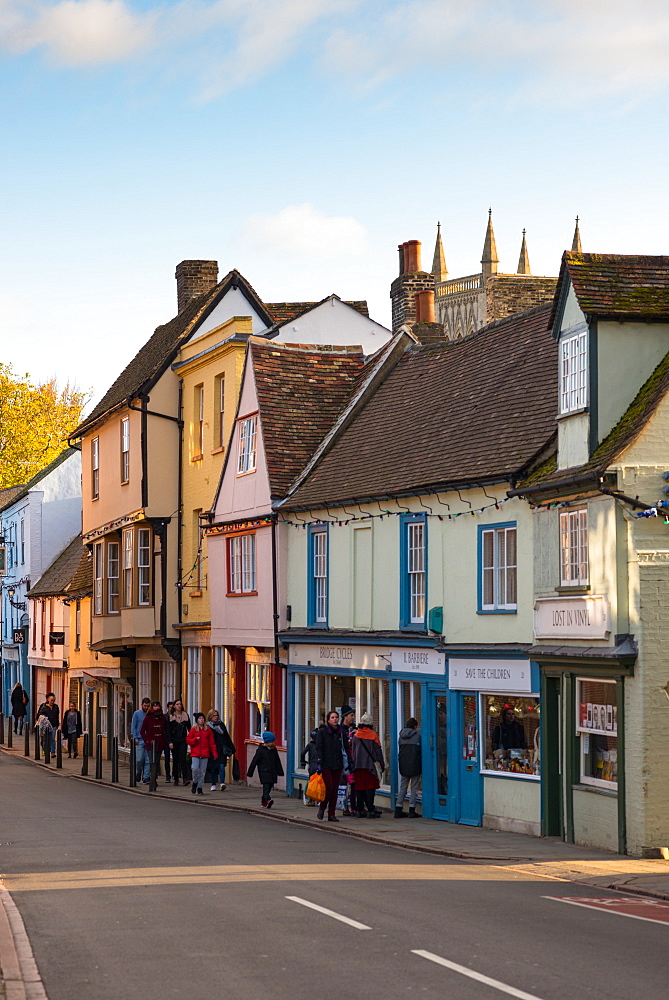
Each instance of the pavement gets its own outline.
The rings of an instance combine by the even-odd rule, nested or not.
[[[497,831],[427,819],[394,819],[392,810],[384,810],[381,819],[371,820],[339,816],[340,822],[336,824],[318,820],[316,808],[304,806],[301,799],[287,797],[284,792],[275,791],[273,808],[269,810],[260,806],[260,788],[242,782],[228,784],[225,791],[212,791],[206,784],[203,796],[193,796],[189,785],[176,787],[159,777],[156,791],[151,792],[145,784],[130,789],[128,766],[122,761],[119,767],[119,784],[112,784],[111,762],[103,761],[101,779],[95,778],[95,758],[89,758],[89,776],[82,776],[82,758],[70,759],[65,755],[60,769],[24,756],[23,740],[11,749],[0,745],[0,751],[33,766],[52,772],[54,776],[104,785],[120,793],[174,800],[190,807],[234,810],[263,816],[269,821],[290,823],[320,829],[324,834],[350,837],[427,854],[487,863],[553,879],[627,892],[669,901],[669,860],[637,858],[566,843],[556,838],[538,838],[510,832]]]

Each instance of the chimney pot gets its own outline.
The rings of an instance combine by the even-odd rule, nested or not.
[[[416,292],[416,323],[431,323],[435,322],[435,310],[434,303],[435,295],[434,290],[427,289]]]
[[[218,281],[218,261],[206,260],[184,260],[177,265],[175,273],[177,284],[178,312],[182,311],[190,300],[214,288]]]
[[[421,271],[421,242],[417,240],[411,240],[404,244],[404,272],[416,272]]]

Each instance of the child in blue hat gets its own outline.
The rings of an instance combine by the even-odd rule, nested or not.
[[[261,805],[266,808],[271,808],[274,803],[271,794],[273,787],[276,783],[279,776],[283,777],[284,773],[275,743],[276,738],[274,733],[267,731],[262,734],[263,744],[258,747],[247,771],[247,777],[251,777],[257,767],[259,780],[262,784],[262,792]]]

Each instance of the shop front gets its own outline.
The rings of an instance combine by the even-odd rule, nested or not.
[[[560,837],[566,841],[623,853],[626,849],[625,765],[624,752],[625,683],[633,674],[638,651],[632,635],[617,635],[612,646],[607,601],[603,596],[587,596],[538,599],[535,603],[535,637],[538,643],[529,651],[540,666],[544,710],[543,835]]]
[[[447,742],[450,771],[446,804],[446,818],[453,822],[539,836],[541,832],[541,781],[540,678],[539,667],[523,655],[515,658],[498,656],[474,657],[450,653],[448,663],[448,718]]]
[[[422,738],[423,756],[422,815],[437,816],[447,785],[445,656],[430,646],[407,645],[398,640],[383,645],[366,643],[359,635],[344,636],[337,644],[330,642],[315,643],[310,636],[301,641],[283,634],[289,650],[288,677],[288,753],[287,790],[289,794],[300,794],[308,779],[307,770],[300,765],[300,757],[309,740],[309,732],[324,723],[327,713],[347,705],[354,709],[357,719],[366,711],[371,715],[383,749],[386,766],[378,795],[386,807],[393,805],[398,786],[397,747],[398,734],[410,716],[418,720]]]

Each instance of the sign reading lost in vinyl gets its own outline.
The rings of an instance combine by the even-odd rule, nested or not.
[[[610,627],[607,602],[604,596],[587,596],[538,599],[534,606],[534,633],[536,638],[563,639],[605,639],[610,631]]]

